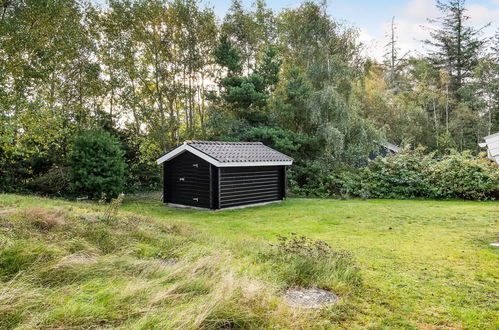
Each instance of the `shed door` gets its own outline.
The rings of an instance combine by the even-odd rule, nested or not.
[[[166,172],[166,201],[171,203],[208,208],[210,207],[210,174],[209,172],[210,164],[198,157],[188,152],[185,152],[167,163]]]

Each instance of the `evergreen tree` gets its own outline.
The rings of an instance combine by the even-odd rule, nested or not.
[[[279,81],[279,76],[278,76],[282,62],[278,57],[278,52],[276,47],[270,44],[265,51],[263,57],[259,66],[257,69],[257,73],[263,77],[266,89],[270,92],[272,92]]]
[[[266,123],[268,119],[268,114],[266,110],[267,101],[278,80],[278,74],[280,66],[280,62],[277,58],[277,50],[273,47],[269,47],[263,57],[262,61],[254,71],[246,76],[243,76],[241,72],[241,63],[238,51],[226,36],[222,36],[219,44],[214,53],[216,58],[216,63],[226,70],[226,76],[220,79],[219,84],[221,88],[220,97],[226,107],[232,111],[236,118],[244,121],[253,126]]]
[[[277,98],[277,105],[278,117],[280,118],[282,126],[290,129],[296,132],[305,133],[305,132],[310,133],[310,118],[309,109],[307,103],[311,94],[311,87],[303,74],[299,68],[293,66],[289,71],[284,78],[286,82],[283,90],[278,93]]]
[[[215,48],[214,53],[216,63],[222,67],[227,69],[227,76],[233,76],[241,73],[242,67],[241,61],[241,57],[239,52],[231,42],[226,34],[223,34],[220,38],[218,46]]]
[[[437,6],[443,16],[433,20],[429,20],[430,23],[436,24],[440,27],[430,31],[431,38],[423,42],[430,47],[429,55],[429,59],[439,68],[445,69],[451,77],[451,91],[457,99],[460,99],[459,91],[467,79],[472,76],[474,67],[478,64],[480,55],[486,40],[480,37],[482,29],[477,29],[468,25],[469,17],[466,13],[465,0],[451,0],[447,3],[439,0]]]
[[[108,198],[115,197],[120,193],[123,192],[124,186],[126,164],[123,157],[125,152],[120,148],[119,140],[112,136],[107,132],[101,129],[80,132],[75,139],[69,159],[72,175],[71,191],[78,196],[83,196],[87,195],[92,198],[100,198],[104,193]]]

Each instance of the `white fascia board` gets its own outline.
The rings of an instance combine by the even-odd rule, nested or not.
[[[185,145],[182,145],[169,152],[161,157],[156,161],[158,165],[172,158],[185,151]]]
[[[239,167],[260,166],[291,166],[293,161],[269,161],[267,162],[224,162],[222,163],[220,162],[215,166],[220,167]]]
[[[279,161],[257,162],[221,162],[190,146],[186,144],[183,144],[170,152],[166,154],[157,160],[158,165],[173,158],[186,151],[190,152],[201,158],[209,163],[218,167],[232,167],[255,166],[288,166],[292,165],[293,160],[285,161]]]
[[[211,157],[186,144],[183,144],[170,152],[166,154],[157,160],[157,165],[161,164],[166,161],[169,160],[186,151],[188,151],[214,165],[217,165],[218,161]]]
[[[484,140],[490,140],[495,138],[499,138],[499,132],[492,134],[488,136],[484,137]]]

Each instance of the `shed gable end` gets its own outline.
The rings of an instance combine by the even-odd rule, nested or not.
[[[210,164],[204,160],[189,152],[185,152],[172,159],[164,163],[165,196],[163,201],[171,203],[207,208],[211,208],[210,183]]]

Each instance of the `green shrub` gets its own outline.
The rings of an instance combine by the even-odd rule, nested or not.
[[[326,185],[328,194],[332,196],[371,198],[424,198],[445,199],[454,198],[478,200],[495,199],[499,197],[499,166],[484,157],[477,157],[468,152],[460,153],[455,152],[448,155],[438,157],[433,153],[424,155],[421,149],[414,151],[406,151],[396,155],[385,157],[378,157],[365,168],[330,174],[327,178]]]
[[[292,195],[315,197],[327,197],[328,195],[327,187],[325,184],[325,179],[327,176],[327,171],[324,166],[324,165],[316,161],[298,161],[290,168],[287,174],[290,185],[290,191]]]
[[[97,130],[91,130],[80,133],[75,140],[69,157],[72,177],[71,190],[75,195],[82,196],[88,195],[91,198],[99,198],[104,194],[109,198],[119,196],[117,195],[123,191],[125,179],[125,171],[126,165],[123,157],[124,153],[120,146],[119,141],[104,130],[101,129]]]
[[[433,162],[424,170],[423,175],[427,183],[431,188],[431,197],[436,198],[458,198],[476,200],[494,199],[499,197],[499,167],[494,163],[487,159],[474,157],[468,152],[464,153],[454,153],[444,156],[441,160]]]
[[[421,150],[417,150],[409,153],[401,153],[395,156],[390,157],[378,157],[362,170],[361,175],[361,188],[363,191],[356,194],[360,196],[362,192],[368,197],[375,198],[406,198],[425,197],[429,195],[429,187],[421,174],[424,170],[432,161],[431,157],[423,155]]]
[[[35,178],[27,184],[27,188],[36,193],[44,195],[52,195],[62,196],[68,194],[68,188],[71,182],[70,177],[69,169],[67,167],[54,165],[45,173]]]

